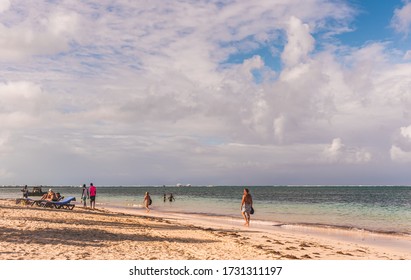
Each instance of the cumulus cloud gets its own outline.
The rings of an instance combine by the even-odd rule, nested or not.
[[[14,1],[12,6],[9,5],[7,11],[4,11],[4,20],[0,24],[0,61],[20,61],[23,59],[29,59],[33,56],[40,55],[54,55],[69,50],[69,44],[80,39],[82,25],[79,21],[80,17],[76,12],[67,10],[62,10],[57,6],[52,4],[40,3],[34,8],[31,16],[21,18],[16,16],[19,12],[24,15],[28,11],[20,11],[25,7],[30,9],[31,3],[25,3],[18,1]]]
[[[401,127],[401,135],[405,138],[411,141],[411,125],[407,127]]]
[[[324,152],[326,156],[332,160],[338,160],[343,152],[344,148],[344,146],[340,138],[334,138],[330,146],[326,148]]]
[[[390,150],[390,156],[392,161],[397,162],[403,163],[407,163],[411,162],[411,152],[408,152],[403,150],[399,147],[395,145],[393,145]]]
[[[324,155],[327,160],[331,162],[357,163],[365,163],[371,161],[371,154],[363,149],[352,147],[348,147],[344,144],[342,142],[341,138],[335,138],[329,146],[324,149]]]
[[[301,63],[305,62],[309,56],[309,54],[314,48],[315,39],[311,36],[310,31],[308,24],[303,23],[301,20],[295,17],[291,17],[289,21],[288,27],[286,28],[287,36],[287,43],[281,56],[284,63],[286,67],[291,67]]]
[[[277,183],[276,178],[282,178],[282,183],[292,183],[296,176],[310,168],[310,178],[321,181],[324,166],[335,166],[342,170],[349,170],[350,166],[361,168],[369,163],[378,165],[380,160],[403,158],[410,131],[404,124],[410,117],[411,64],[397,63],[389,44],[377,42],[354,48],[336,45],[330,48],[329,37],[349,29],[355,10],[343,1],[228,1],[138,2],[104,0],[93,3],[86,1],[38,1],[36,9],[28,1],[16,0],[9,5],[1,5],[0,36],[0,115],[2,119],[0,150],[5,165],[0,165],[4,180],[15,182],[19,180],[14,174],[24,174],[24,181],[42,184],[78,184],[77,180],[121,184],[173,184],[177,182],[204,183]]]
[[[402,33],[408,35],[411,25],[411,3],[405,3],[403,7],[395,9],[393,18],[392,19],[391,24],[392,26],[397,32]]]

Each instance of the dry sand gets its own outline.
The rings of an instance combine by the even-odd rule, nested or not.
[[[292,260],[296,259],[311,260],[391,260],[411,259],[411,238],[407,236],[398,236],[368,235],[361,238],[351,236],[351,233],[342,233],[318,232],[312,230],[272,229],[254,227],[252,222],[250,228],[243,227],[240,219],[227,223],[218,218],[203,219],[199,217],[195,218],[185,215],[165,216],[152,210],[149,214],[139,209],[136,214],[122,213],[107,209],[91,210],[76,206],[74,210],[48,209],[28,206],[16,205],[14,200],[0,200],[0,260],[7,260],[177,260]]]

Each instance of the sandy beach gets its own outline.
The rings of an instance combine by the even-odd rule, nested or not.
[[[274,227],[266,228],[252,222],[250,228],[243,227],[241,218],[226,222],[216,217],[205,218],[186,215],[170,215],[153,211],[147,213],[141,209],[128,213],[113,209],[85,209],[78,205],[73,210],[51,209],[18,205],[12,200],[0,200],[0,260],[7,260],[299,260],[411,260],[411,238],[407,236],[396,236],[367,233],[352,233],[347,230],[336,231],[312,229],[298,229]]]

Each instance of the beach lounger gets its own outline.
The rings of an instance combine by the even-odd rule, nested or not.
[[[32,204],[34,200],[27,198],[20,198],[16,199],[16,204],[28,205],[32,205]]]
[[[44,205],[48,202],[50,201],[47,200],[32,200],[30,203],[31,206],[35,206],[44,207]]]
[[[67,197],[62,200],[58,201],[42,201],[39,206],[44,207],[54,208],[59,209],[63,209],[74,210],[72,209],[76,206],[75,205],[70,203],[72,201],[76,201],[76,198],[74,197]]]

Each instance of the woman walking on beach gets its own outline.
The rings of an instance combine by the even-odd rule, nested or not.
[[[144,205],[146,209],[147,214],[150,211],[149,206],[150,204],[151,206],[152,201],[150,196],[148,191],[147,193],[146,191],[144,199]]]
[[[89,191],[87,187],[86,188],[86,184],[83,184],[83,186],[81,198],[83,202],[83,206],[86,207],[86,202],[88,198],[89,200]]]
[[[245,220],[245,224],[244,225],[248,227],[250,222],[250,216],[253,203],[252,197],[250,193],[249,194],[249,189],[245,188],[243,194],[241,205],[241,211],[243,216]]]

